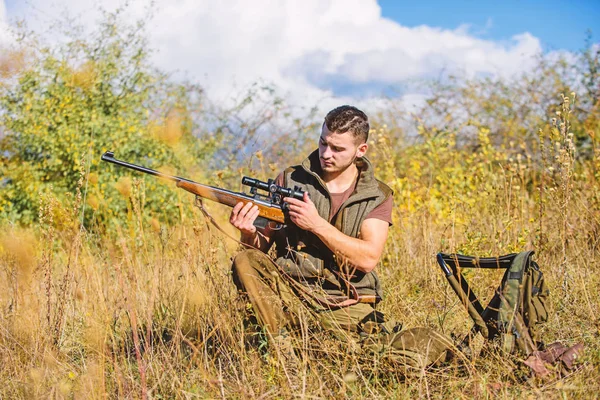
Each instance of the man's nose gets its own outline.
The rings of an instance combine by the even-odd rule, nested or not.
[[[325,159],[327,159],[331,157],[331,149],[327,145],[323,150],[321,154],[321,157]]]

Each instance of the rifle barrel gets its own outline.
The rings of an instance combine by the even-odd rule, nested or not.
[[[121,166],[152,175],[165,179],[177,182],[182,181],[186,181],[191,182],[190,180],[180,177],[170,175],[148,168],[139,165],[133,164],[123,161],[114,158],[114,152],[108,151],[102,155],[101,159],[104,161],[110,162],[115,164]]]

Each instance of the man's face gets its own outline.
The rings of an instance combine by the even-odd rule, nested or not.
[[[342,172],[354,163],[355,159],[364,155],[368,147],[367,143],[356,143],[356,139],[351,132],[339,133],[330,132],[325,124],[323,124],[322,131],[319,141],[319,154],[321,167],[324,173],[333,173]]]

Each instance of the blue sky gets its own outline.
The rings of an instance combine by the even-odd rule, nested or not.
[[[574,51],[584,47],[587,29],[591,29],[596,43],[600,38],[600,0],[572,0],[568,1],[550,0],[541,1],[537,0],[520,1],[514,0],[488,1],[459,0],[447,1],[442,0],[410,1],[378,0],[383,16],[409,27],[424,25],[449,29],[454,29],[463,24],[470,24],[470,33],[482,38],[500,41],[509,39],[516,34],[527,32],[540,39],[544,50],[564,49]]]
[[[600,0],[544,1],[455,1],[325,0],[129,0],[129,5],[121,17],[132,23],[147,16],[148,6],[154,10],[146,32],[155,66],[174,75],[180,72],[202,86],[215,101],[228,101],[256,82],[275,86],[279,94],[291,103],[311,107],[316,103],[326,108],[342,103],[377,102],[386,96],[399,97],[409,106],[423,101],[425,95],[417,88],[424,81],[450,75],[470,77],[483,76],[511,77],[535,71],[540,53],[564,54],[584,48],[587,29],[592,29],[594,43],[600,38]],[[0,0],[0,44],[11,39],[4,26],[20,18],[50,42],[53,38],[50,27],[63,18],[66,10],[74,21],[89,29],[96,28],[100,17],[99,5],[110,11],[123,4],[122,0]]]
[[[591,29],[594,41],[600,41],[600,0],[529,0],[525,1],[511,0],[495,1],[455,0],[450,1],[440,0],[412,1],[390,0],[377,0],[380,7],[382,16],[409,27],[424,25],[446,29],[455,29],[462,25],[468,25],[472,35],[486,39],[498,41],[509,40],[513,35],[528,32],[540,39],[544,50],[566,49],[572,51],[580,49],[585,45],[586,30]],[[28,2],[22,0],[5,0],[6,9],[9,13]]]

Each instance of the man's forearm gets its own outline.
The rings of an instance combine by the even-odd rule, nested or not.
[[[366,273],[372,271],[379,261],[380,256],[380,252],[376,249],[368,242],[358,238],[354,238],[344,234],[332,225],[323,220],[323,224],[314,230],[313,233],[320,238],[323,243],[339,257],[351,267],[355,267],[361,271]]]

